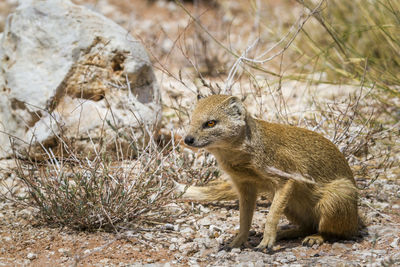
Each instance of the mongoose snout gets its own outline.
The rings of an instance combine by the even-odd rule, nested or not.
[[[184,140],[185,144],[189,146],[192,146],[194,144],[195,138],[193,136],[187,135]]]

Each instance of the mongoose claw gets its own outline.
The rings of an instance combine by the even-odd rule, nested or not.
[[[261,250],[259,251],[262,251],[267,248],[270,251],[275,243],[276,238],[276,234],[268,234],[264,233],[264,236],[262,240],[258,246],[256,248]]]
[[[272,253],[272,249],[271,249],[267,247],[262,247],[258,246],[254,248],[253,247],[253,251],[257,252],[268,253],[268,254]]]
[[[302,241],[302,245],[312,247],[310,246],[316,245],[320,245],[324,242],[324,238],[321,235],[317,234],[316,235],[312,235],[308,236]]]
[[[229,242],[225,242],[220,246],[219,251],[224,250],[229,252],[230,251],[234,248],[243,248],[245,243],[245,239],[243,236],[239,235],[238,235],[232,240],[234,241]]]

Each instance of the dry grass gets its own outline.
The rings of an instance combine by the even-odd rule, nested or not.
[[[100,142],[91,144],[103,153],[98,153],[92,158],[82,157],[82,153],[77,154],[66,148],[64,154],[55,156],[51,148],[42,147],[43,151],[47,158],[39,160],[15,155],[16,166],[15,173],[16,180],[22,182],[24,186],[23,192],[15,189],[20,187],[20,183],[14,183],[2,197],[13,201],[22,206],[34,207],[36,218],[40,222],[55,226],[64,226],[78,230],[92,231],[101,230],[117,232],[128,225],[137,226],[144,222],[156,222],[161,223],[170,222],[175,214],[166,206],[177,197],[174,193],[175,181],[187,183],[201,176],[203,181],[219,174],[212,166],[216,164],[200,153],[196,156],[188,151],[182,152],[175,142],[175,138],[170,138],[162,148],[157,143],[153,136],[145,147],[138,148],[137,158],[121,161],[116,161],[100,147],[107,144]],[[69,142],[63,137],[58,137],[63,139],[58,142],[61,146]],[[196,169],[194,165],[202,167]]]
[[[313,71],[325,72],[326,76],[321,80],[334,83],[348,82],[359,83],[363,80],[367,84],[373,84],[390,95],[399,97],[400,74],[400,5],[399,1],[385,0],[368,1],[358,0],[352,1],[338,0],[324,1],[324,6],[319,13],[314,15],[314,21],[303,28],[303,34],[296,44],[298,51],[303,55],[304,63],[314,65]],[[309,1],[296,0],[306,9],[312,9],[314,5]]]

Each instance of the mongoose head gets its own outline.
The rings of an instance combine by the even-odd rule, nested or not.
[[[242,102],[237,97],[226,95],[213,95],[199,100],[193,112],[187,135],[183,141],[189,146],[200,148],[211,148],[224,147],[235,142],[239,138],[243,135],[246,123],[245,121],[246,115],[246,111]]]

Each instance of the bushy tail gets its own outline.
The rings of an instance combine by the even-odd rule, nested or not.
[[[330,182],[323,187],[319,189],[322,198],[317,203],[316,208],[321,216],[319,226],[319,231],[328,234],[341,237],[350,237],[356,235],[360,227],[360,218],[358,214],[358,209],[357,205],[358,195],[357,189],[354,183],[348,179],[338,179]]]
[[[219,201],[234,200],[238,199],[238,194],[232,183],[228,181],[224,180],[217,180],[219,181],[214,181],[207,184],[208,185],[203,187],[197,186],[189,186],[185,191],[185,185],[177,184],[177,192],[184,192],[182,198],[190,200],[201,201]]]

